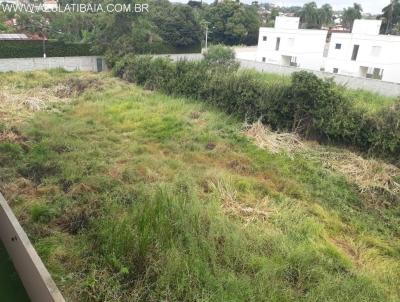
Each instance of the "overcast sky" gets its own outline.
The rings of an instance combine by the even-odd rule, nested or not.
[[[390,3],[390,0],[257,0],[261,3],[269,2],[270,3],[274,3],[280,6],[302,6],[308,2],[315,1],[319,6],[323,4],[328,3],[332,5],[335,10],[339,10],[349,6],[352,6],[354,2],[361,4],[365,13],[372,13],[376,14],[381,12],[382,8],[386,6]],[[173,2],[178,2],[187,3],[189,0],[169,0]],[[241,2],[247,3],[251,3],[253,0],[241,0]],[[215,1],[211,0],[202,0],[208,3]]]
[[[354,2],[361,4],[365,13],[380,13],[383,7],[384,7],[390,3],[390,0],[332,0],[314,0],[319,6],[325,3],[330,3],[335,10],[341,9],[345,7],[352,6]],[[294,5],[301,6],[310,1],[298,0],[272,0],[267,2],[274,3],[285,6],[290,6]]]

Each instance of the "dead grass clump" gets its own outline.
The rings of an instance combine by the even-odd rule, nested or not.
[[[301,140],[296,134],[273,132],[259,121],[245,128],[245,135],[253,139],[256,145],[273,153],[285,152],[290,156],[301,151],[306,157],[320,162],[327,168],[342,174],[351,182],[356,184],[361,193],[368,193],[375,201],[379,195],[389,194],[392,200],[400,200],[400,184],[399,180],[400,173],[400,169],[393,165],[374,159],[366,159],[355,153],[342,149],[332,149],[312,143],[307,143]]]
[[[5,130],[1,131],[0,129],[0,142],[5,142],[3,141],[12,142],[16,142],[20,141],[21,136],[15,132],[10,130]]]
[[[291,133],[283,133],[275,132],[270,129],[262,124],[261,121],[257,121],[257,122],[251,125],[246,125],[245,130],[245,135],[253,139],[256,145],[273,153],[286,152],[289,156],[300,149],[304,149],[306,147],[301,140],[298,135]]]
[[[271,211],[268,209],[264,209],[264,207],[261,209],[250,206],[243,205],[238,199],[237,192],[233,185],[228,182],[225,182],[221,180],[215,180],[217,181],[210,182],[208,186],[210,189],[218,195],[222,202],[222,207],[225,213],[242,219],[246,222],[252,222],[258,220],[265,220],[268,218]],[[262,200],[264,204],[267,203],[266,200]]]
[[[46,106],[45,102],[42,100],[36,97],[30,97],[32,98],[28,98],[22,102],[30,111],[39,111],[43,110]]]
[[[375,192],[380,191],[387,192],[399,198],[400,194],[400,184],[396,179],[400,174],[400,169],[393,165],[372,159],[365,159],[355,153],[348,151],[329,151],[323,150],[316,153],[316,154],[325,167],[332,169],[345,175],[350,180],[356,183],[362,193]]]

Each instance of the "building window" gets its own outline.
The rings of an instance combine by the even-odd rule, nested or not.
[[[333,68],[333,73],[338,73],[338,68]]]
[[[267,36],[263,36],[263,41],[267,41]]]
[[[296,67],[298,66],[297,61],[297,57],[293,56],[290,58],[290,66]]]
[[[383,72],[384,70],[380,68],[377,68],[369,67],[367,72],[366,75],[367,78],[377,79],[381,80],[383,76]]]
[[[354,45],[352,54],[351,59],[353,61],[355,61],[357,58],[358,53],[359,49],[359,45]]]
[[[266,57],[262,57],[262,62],[266,62]]]
[[[336,49],[340,50],[342,45],[343,44],[337,43],[335,45],[335,49]]]
[[[375,57],[378,57],[380,54],[381,50],[381,46],[373,46],[371,51],[371,55]]]
[[[277,37],[276,40],[276,45],[275,50],[278,51],[280,47],[280,37]]]

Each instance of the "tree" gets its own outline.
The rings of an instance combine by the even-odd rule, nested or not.
[[[97,16],[95,25],[91,34],[91,39],[96,51],[107,52],[109,60],[114,62],[114,59],[129,53],[145,53],[166,52],[175,51],[180,48],[188,48],[200,46],[202,31],[199,23],[199,19],[195,16],[194,11],[190,6],[181,4],[172,4],[168,1],[161,1],[157,0],[150,3],[152,9],[148,13],[140,14],[115,13],[113,14],[101,14]]]
[[[400,1],[398,0],[392,0],[390,4],[382,9],[382,14],[377,18],[382,19],[382,23],[381,32],[383,34],[397,34],[398,32],[397,27],[398,29],[398,25],[400,22]]]
[[[352,31],[354,20],[363,18],[362,17],[362,12],[363,10],[360,4],[355,3],[354,2],[353,7],[349,7],[346,9],[344,9],[342,17],[342,25],[346,28],[347,28],[351,31]]]
[[[229,1],[213,4],[208,6],[204,9],[202,17],[209,23],[209,40],[213,43],[222,43],[227,45],[246,44],[251,45],[257,43],[258,35],[258,31],[260,24],[260,20],[256,6],[249,6],[241,4],[237,2]]]
[[[332,24],[333,22],[333,10],[331,5],[329,4],[326,4],[322,5],[318,12],[319,14],[319,22],[321,25],[328,26]]]
[[[330,4],[324,4],[320,9],[315,2],[310,2],[305,4],[297,14],[300,18],[301,26],[302,28],[313,29],[320,29],[323,25],[328,26],[332,24],[333,18],[333,10]]]
[[[180,47],[187,47],[191,45],[195,45],[200,43],[202,34],[200,24],[196,18],[191,7],[187,5],[171,5],[169,6],[160,8],[155,11],[154,15],[151,19],[158,28],[157,32],[163,40],[168,42],[171,46],[179,48]]]
[[[317,4],[314,2],[310,2],[305,4],[299,13],[300,21],[302,25],[303,28],[311,29],[316,28],[320,28],[319,16]]]

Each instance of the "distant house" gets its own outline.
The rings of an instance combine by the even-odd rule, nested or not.
[[[317,30],[299,29],[300,18],[296,17],[288,17],[280,16],[275,18],[275,28],[261,27],[259,31],[259,37],[256,61],[288,66],[295,66],[313,70],[320,70],[321,67],[324,48],[328,31],[326,30]]]
[[[400,83],[400,62],[398,58],[400,51],[400,36],[384,35],[379,35],[382,20],[355,20],[353,28],[351,33],[332,33],[328,52],[324,63],[325,71],[346,75],[379,79],[392,82]]]
[[[0,41],[9,41],[26,40],[32,40],[25,34],[0,34]]]
[[[46,0],[43,2],[43,6],[45,10],[56,10],[58,7],[58,1],[56,0]]]
[[[400,83],[400,61],[398,57],[400,50],[400,36],[386,35],[379,35],[382,20],[355,20],[351,33],[339,25],[327,30],[299,29],[299,18],[287,17],[277,17],[274,28],[260,27],[256,61],[286,66],[300,67],[311,70],[317,70],[350,76],[378,79],[390,82]]]
[[[9,19],[4,22],[5,25],[9,27],[15,26],[17,25],[17,21],[16,18],[11,18],[13,19]]]

